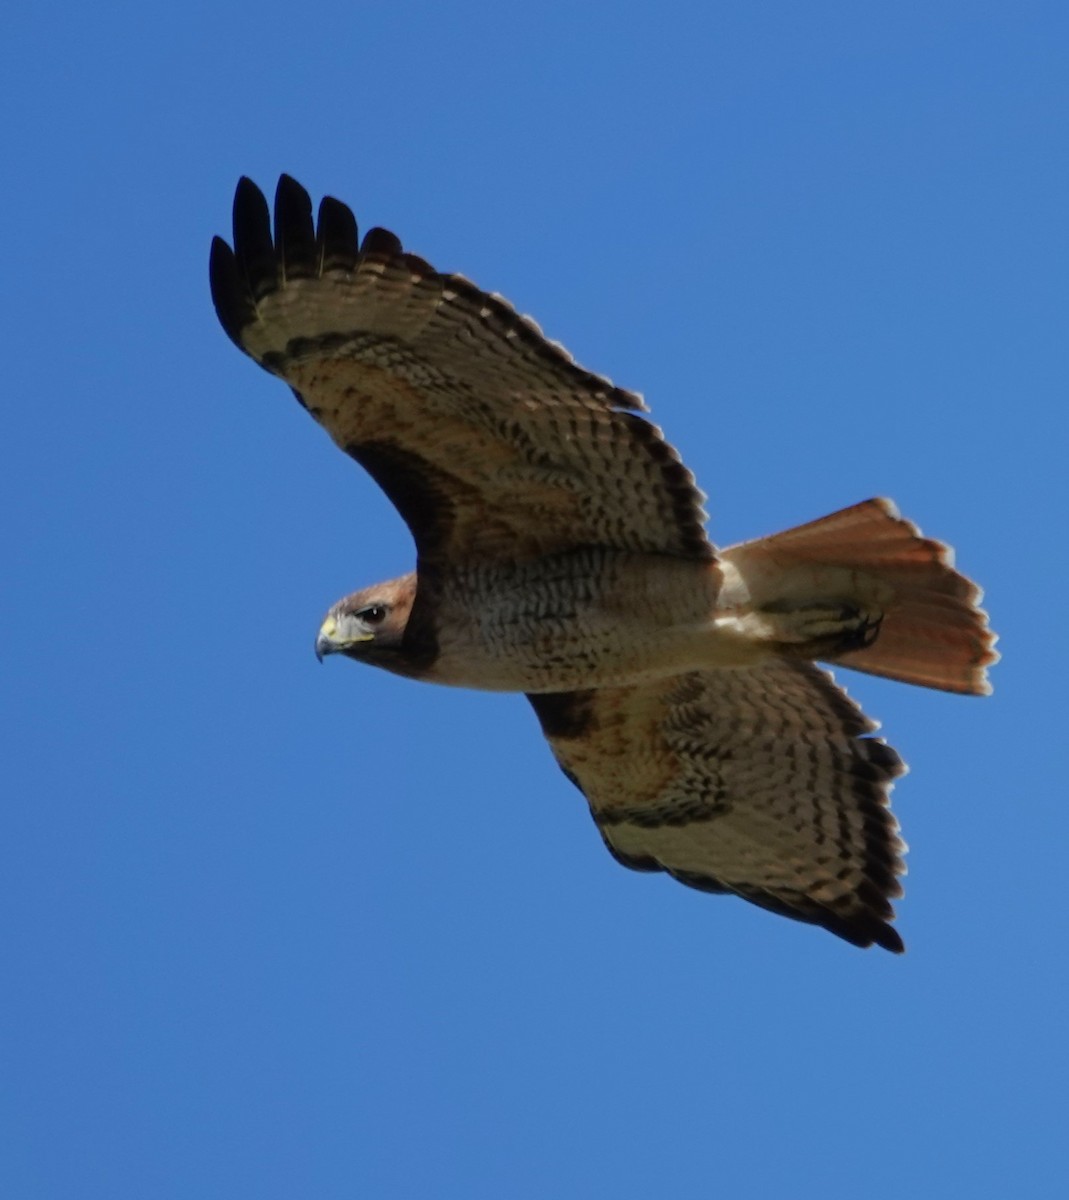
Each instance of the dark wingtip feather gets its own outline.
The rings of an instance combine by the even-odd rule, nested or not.
[[[364,238],[360,253],[362,257],[373,256],[377,258],[390,259],[402,252],[402,245],[399,239],[392,232],[380,227],[373,227],[367,233]]]
[[[905,954],[905,945],[902,938],[893,927],[884,924],[874,937],[874,942],[882,948],[896,954]]]
[[[267,202],[261,190],[249,179],[243,176],[236,187],[233,212],[234,248],[238,269],[244,277],[253,300],[257,300],[277,286],[278,277],[274,247],[271,234],[271,219]]]
[[[320,204],[318,218],[318,237],[317,241],[320,272],[324,273],[331,270],[352,271],[355,267],[359,246],[357,222],[349,207],[332,197],[324,197]]]
[[[835,918],[817,922],[830,932],[859,947],[866,948],[876,945],[895,954],[902,954],[905,950],[904,942],[896,930],[889,924],[870,914],[865,914],[851,919],[840,920]]]
[[[426,260],[419,256],[408,252],[402,254],[402,260],[407,268],[415,275],[420,276],[431,276],[436,274],[434,267]]]
[[[312,214],[312,204],[308,192],[289,175],[283,174],[279,179],[275,196],[274,218],[275,222],[275,255],[284,279],[305,278],[316,274],[318,266],[318,254]]]
[[[218,236],[213,239],[210,257],[210,281],[213,303],[219,320],[225,332],[238,347],[243,349],[240,337],[242,329],[255,317],[255,306],[239,267],[234,253],[228,244]]]

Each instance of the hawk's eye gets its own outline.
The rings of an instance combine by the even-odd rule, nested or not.
[[[373,605],[359,611],[357,615],[361,621],[368,625],[378,625],[383,621],[386,615],[386,608],[382,605]]]

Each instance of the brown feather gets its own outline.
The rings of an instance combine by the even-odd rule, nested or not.
[[[734,546],[722,552],[724,562],[735,565],[745,578],[753,574],[784,573],[804,566],[846,568],[865,576],[870,584],[889,593],[878,635],[870,645],[834,655],[835,664],[909,683],[965,694],[987,694],[990,690],[985,669],[998,659],[986,613],[978,607],[982,594],[979,587],[954,569],[952,551],[942,543],[922,537],[916,526],[901,517],[891,501],[876,498],[779,534]]]
[[[901,894],[902,844],[888,806],[892,782],[905,768],[892,748],[869,735],[875,727],[828,675],[813,665],[780,661],[756,668],[693,673],[633,688],[609,688],[567,697],[530,696],[558,762],[585,795],[606,843],[618,861],[641,870],[663,870],[687,885],[711,892],[731,892],[775,912],[823,927],[854,944],[902,951],[902,940],[888,923],[894,917],[890,901]]]
[[[336,200],[324,201],[316,235],[306,192],[284,175],[276,196],[274,238],[266,201],[252,182],[242,179],[234,204],[234,254],[221,241],[213,252],[212,295],[224,329],[246,353],[286,380],[339,446],[362,462],[388,454],[435,475],[434,493],[451,512],[446,542],[441,521],[412,499],[411,471],[380,471],[377,477],[411,527],[421,557],[445,555],[453,563],[537,557],[582,543],[710,560],[700,491],[658,429],[635,413],[645,409],[641,397],[577,366],[566,352],[499,297],[483,292],[460,276],[439,274],[416,256],[404,254],[394,234],[373,228],[353,260],[357,226],[348,209]]]

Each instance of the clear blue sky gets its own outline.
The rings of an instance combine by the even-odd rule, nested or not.
[[[6,456],[0,480],[3,551],[3,1038],[0,1194],[21,1200],[649,1197],[1050,1197],[1068,1195],[1066,1133],[1066,550],[1069,15],[1063,3],[352,4],[121,4],[21,5],[7,15],[1,53]],[[619,868],[604,851],[579,796],[556,770],[525,701],[422,687],[311,653],[321,613],[343,592],[410,567],[408,532],[378,490],[217,327],[206,284],[209,238],[228,229],[232,187],[243,172],[270,189],[281,170],[399,233],[412,251],[506,295],[590,367],[642,392],[709,494],[713,539],[727,544],[886,493],[983,583],[1004,654],[992,700],[959,699],[856,676],[845,680],[913,767],[894,797],[912,853],[900,920],[907,956],[858,951],[819,931]]]

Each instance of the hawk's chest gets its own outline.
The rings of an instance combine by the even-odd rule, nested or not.
[[[691,663],[685,644],[703,626],[715,601],[710,565],[662,556],[626,554],[593,548],[531,562],[467,569],[442,582],[437,634],[439,654],[430,676],[439,682],[492,690],[525,691],[564,691],[671,673]]]

